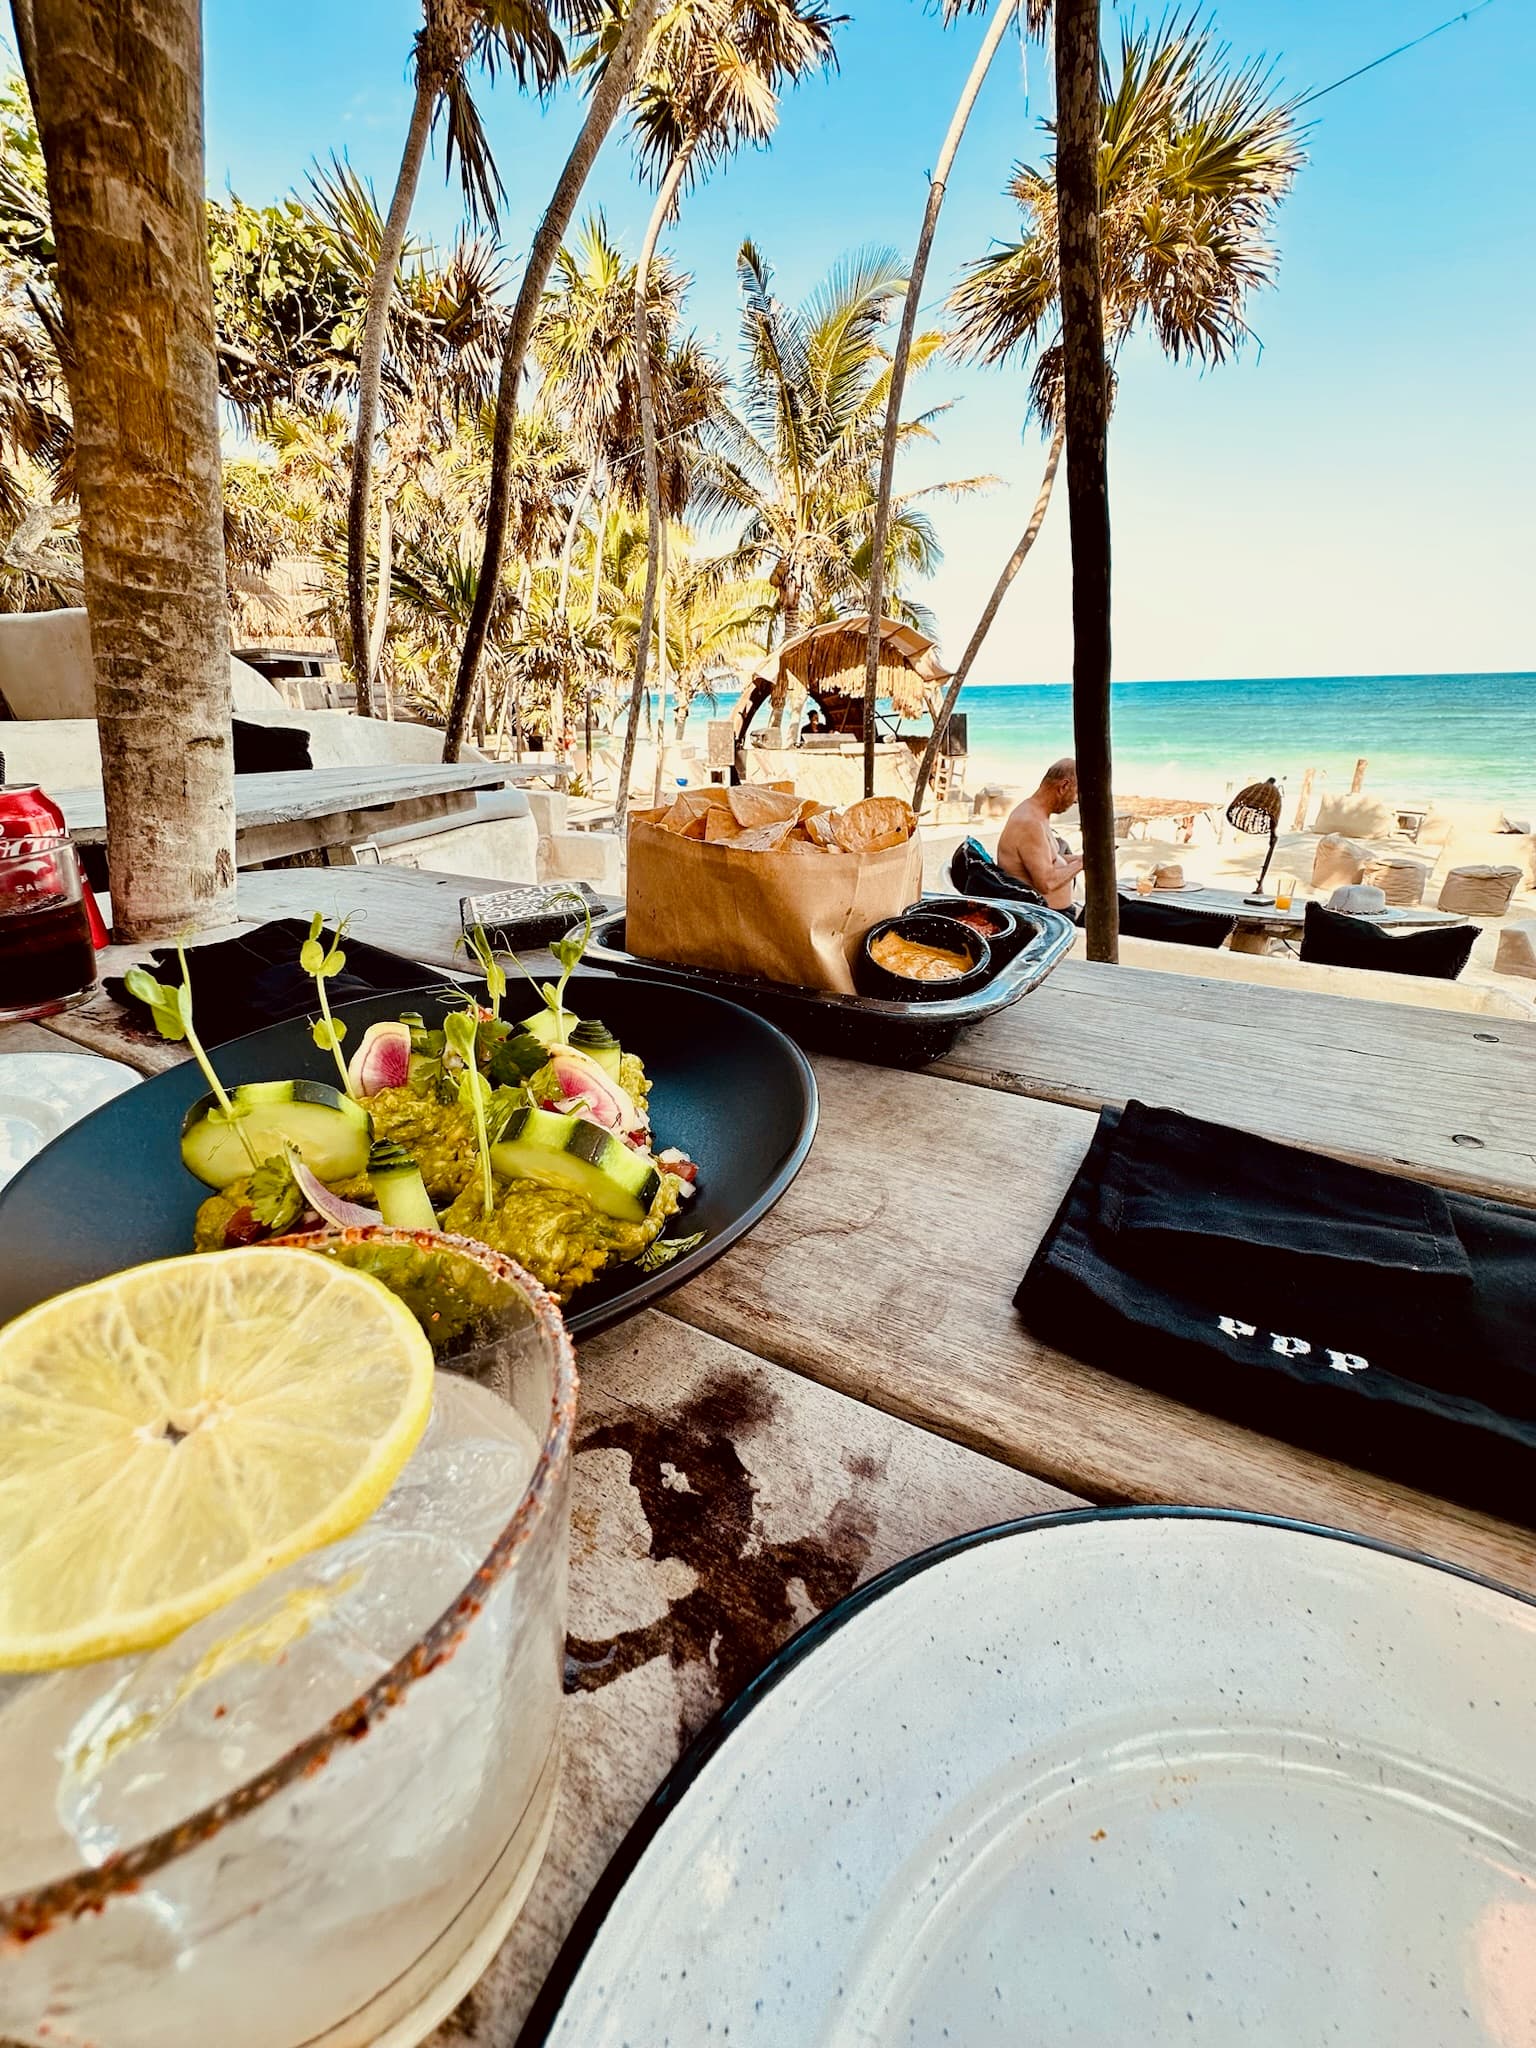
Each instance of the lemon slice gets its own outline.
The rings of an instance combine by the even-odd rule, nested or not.
[[[0,1330],[0,1670],[42,1670],[154,1647],[294,1558],[351,1532],[380,1504],[428,1424],[434,1370],[429,1342],[410,1312],[374,1278],[308,1251],[270,1247],[182,1257],[133,1269],[50,1300]]]

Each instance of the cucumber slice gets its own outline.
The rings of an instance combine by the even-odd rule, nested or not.
[[[555,1013],[547,1007],[542,1007],[539,1011],[523,1021],[520,1028],[546,1046],[569,1042],[570,1033],[581,1021],[575,1013],[562,1010],[557,1021]]]
[[[619,1081],[622,1058],[622,1049],[619,1042],[601,1021],[586,1019],[577,1022],[570,1034],[569,1045],[596,1061],[615,1082]]]
[[[437,1219],[416,1160],[397,1143],[386,1140],[373,1144],[368,1157],[368,1173],[376,1204],[385,1224],[399,1229],[436,1231]]]
[[[234,1123],[227,1122],[214,1094],[203,1095],[187,1112],[181,1131],[181,1156],[188,1169],[209,1187],[222,1188],[252,1172],[250,1152],[260,1161],[281,1155],[288,1144],[295,1147],[306,1165],[325,1182],[351,1178],[366,1169],[372,1130],[371,1118],[362,1105],[335,1088],[322,1083],[300,1080],[243,1084],[229,1091],[234,1106],[247,1112]]]
[[[643,1222],[660,1187],[660,1176],[652,1159],[585,1118],[532,1108],[513,1113],[500,1140],[490,1148],[493,1170],[506,1179],[528,1179],[582,1195],[602,1214],[630,1223]]]

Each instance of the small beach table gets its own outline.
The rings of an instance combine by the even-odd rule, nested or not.
[[[1144,896],[1122,884],[1118,893],[1128,901],[1165,903],[1178,909],[1236,918],[1240,927],[1277,932],[1301,931],[1305,922],[1305,901],[1295,896],[1290,907],[1283,910],[1274,905],[1250,905],[1241,890],[1191,885],[1179,890],[1155,890]],[[1421,906],[1388,906],[1379,911],[1349,912],[1351,916],[1388,928],[1401,928],[1465,924],[1466,915]]]
[[[887,1564],[965,1529],[1087,1501],[1203,1503],[1322,1522],[1407,1546],[1536,1593],[1536,1534],[1189,1409],[1040,1344],[1020,1324],[1011,1295],[1091,1140],[1098,1107],[1136,1096],[1394,1172],[1536,1205],[1536,1024],[1067,961],[1032,996],[970,1033],[928,1072],[900,1072],[817,1055],[822,1122],[805,1171],[748,1239],[667,1300],[585,1345],[574,1479],[565,1779],[549,1854],[517,1928],[431,2048],[503,2048],[514,2039],[567,1931],[624,1833],[688,1739],[806,1622]],[[366,911],[366,937],[440,968],[458,965],[458,901],[493,878],[340,868],[241,876],[241,919]],[[50,1021],[52,1042],[81,1041],[150,1072],[183,1055],[94,1006]]]
[[[409,824],[450,820],[473,812],[475,790],[520,785],[567,772],[566,762],[533,759],[518,763],[484,762],[357,765],[292,772],[239,775],[234,780],[236,816],[236,865],[242,869],[277,860],[336,858],[375,832]],[[73,839],[82,847],[106,844],[104,795],[99,785],[56,792]]]

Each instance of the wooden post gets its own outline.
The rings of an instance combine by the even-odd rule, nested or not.
[[[177,938],[232,919],[235,882],[229,643],[212,297],[206,240],[200,0],[34,0],[16,10],[44,156],[64,319],[68,334],[67,376],[74,421],[84,583],[93,657],[115,936],[135,940]]]
[[[1108,388],[1099,248],[1099,147],[1101,135],[1099,0],[1056,0],[1055,31],[1057,126],[1056,169],[1067,479],[1072,554],[1073,714],[1086,885],[1088,959],[1114,962],[1119,957],[1110,718],[1110,528],[1107,471]]]
[[[1305,830],[1305,822],[1315,775],[1315,768],[1310,766],[1305,770],[1299,794],[1297,806],[1293,819],[1292,830],[1298,832]]]
[[[1356,760],[1351,786],[1351,794],[1359,793],[1363,788],[1368,761],[1366,757],[1361,757]]]

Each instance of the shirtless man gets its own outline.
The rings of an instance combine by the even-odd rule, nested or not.
[[[1047,769],[1036,791],[1013,810],[1002,832],[997,858],[1003,871],[1036,889],[1049,907],[1074,914],[1074,884],[1084,865],[1083,857],[1071,854],[1065,841],[1051,829],[1051,819],[1076,805],[1078,792],[1075,761],[1064,757]]]

